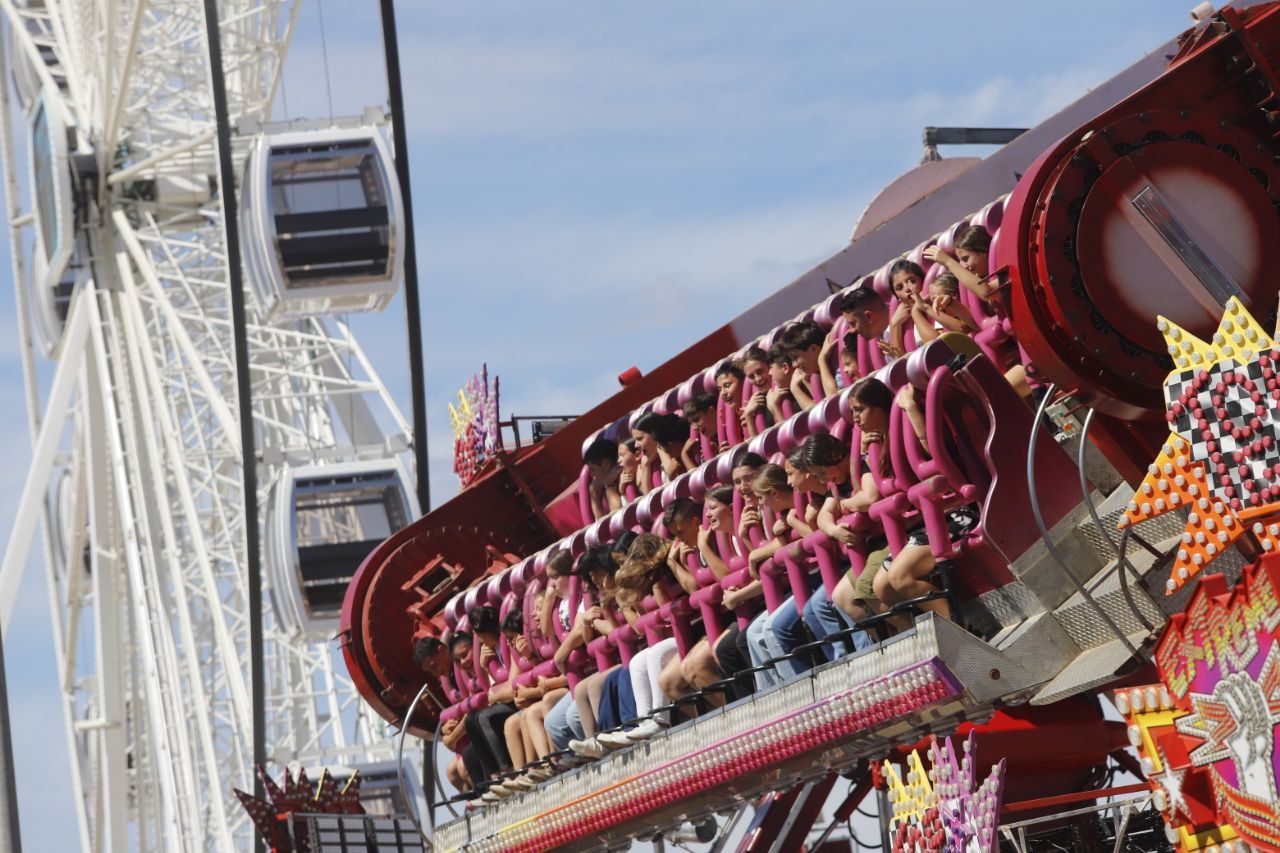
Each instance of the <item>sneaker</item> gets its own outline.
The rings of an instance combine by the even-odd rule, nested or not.
[[[530,774],[525,774],[507,781],[504,785],[507,789],[513,792],[521,792],[535,787],[537,783],[534,779],[530,778]]]
[[[569,742],[568,747],[574,754],[582,758],[593,759],[599,758],[604,754],[604,750],[599,742],[597,738],[589,738],[582,740],[573,740]]]
[[[568,754],[560,755],[553,759],[550,769],[555,775],[576,768],[585,764],[587,760],[570,751]]]
[[[548,779],[557,774],[553,768],[543,765],[529,770],[525,777],[535,783]]]
[[[624,748],[631,745],[632,742],[627,733],[622,731],[608,732],[596,735],[595,739],[601,746],[610,751]]]
[[[641,724],[625,733],[631,742],[639,742],[653,737],[665,730],[665,727],[652,718],[642,721]]]

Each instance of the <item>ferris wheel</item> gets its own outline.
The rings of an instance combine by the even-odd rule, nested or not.
[[[272,122],[272,107],[300,9],[295,0],[222,0],[217,5],[222,69],[213,67],[203,0],[0,0],[4,31],[0,108],[8,121],[0,140],[33,460],[0,577],[0,624],[8,624],[28,543],[41,527],[78,825],[85,850],[240,848],[251,845],[252,827],[230,790],[254,788],[255,726],[275,765],[361,768],[392,760],[393,744],[348,679],[333,638],[347,581],[372,546],[421,513],[413,482],[413,432],[349,327],[345,314],[385,308],[403,281],[407,231],[385,109],[315,122]],[[236,333],[247,343],[251,429],[242,424]],[[230,154],[240,215],[227,217],[222,182]],[[262,605],[256,608],[248,554],[262,548]],[[215,83],[222,82],[230,147],[221,149]],[[248,300],[239,324],[232,296],[242,269]],[[52,382],[38,382],[41,359],[52,367]],[[245,494],[246,458],[257,487]],[[260,651],[260,680],[250,663]]]

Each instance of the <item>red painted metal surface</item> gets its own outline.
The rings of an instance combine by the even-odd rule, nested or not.
[[[1263,250],[1280,239],[1280,170],[1270,148],[1274,133],[1268,114],[1270,76],[1249,55],[1253,43],[1274,44],[1280,16],[1274,6],[1224,14],[1228,24],[1211,26],[1198,38],[1188,39],[1170,71],[1092,119],[1044,153],[1020,181],[1007,206],[995,264],[1007,270],[1009,306],[1018,338],[1041,374],[1103,412],[1125,419],[1155,419],[1161,410],[1159,387],[1172,365],[1151,320],[1159,312],[1196,334],[1212,334],[1225,297],[1215,299],[1167,235],[1183,232],[1221,272],[1247,304],[1271,305],[1276,290],[1263,263]],[[1144,199],[1167,214],[1160,228],[1141,210]]]
[[[1083,802],[1145,791],[1149,791],[1149,784],[1142,782],[1122,786],[1082,791],[1025,801],[1010,803],[1004,807],[1001,814],[1018,814],[1020,818],[1023,812],[1034,811],[1042,811]]]
[[[1104,719],[1100,703],[1093,695],[1082,695],[1045,706],[1022,706],[997,710],[986,724],[965,723],[956,728],[955,740],[962,740],[972,729],[976,736],[975,766],[984,771],[1002,759],[1006,760],[1006,801],[1027,801],[1092,786],[1087,783],[1097,769],[1106,765],[1110,756],[1128,746],[1124,724]],[[931,736],[913,744],[900,745],[890,759],[904,764],[906,757],[914,750],[926,751],[932,740]]]
[[[756,853],[769,850],[777,837],[803,790],[804,786],[798,785],[786,790],[767,794],[756,804],[752,823],[737,847],[737,853]]]

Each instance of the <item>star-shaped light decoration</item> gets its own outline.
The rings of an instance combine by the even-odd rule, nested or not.
[[[1004,760],[992,767],[991,773],[979,784],[974,771],[974,736],[972,730],[958,754],[950,738],[934,742],[928,749],[932,767],[926,772],[920,752],[916,750],[908,756],[906,782],[888,760],[884,765],[892,814],[889,826],[893,852],[936,851],[950,853],[994,853],[998,848],[997,824],[1003,790]]]
[[[263,784],[266,801],[237,789],[232,789],[272,851],[290,850],[303,853],[311,848],[306,837],[306,824],[295,821],[292,838],[288,830],[288,820],[292,815],[317,813],[364,814],[364,809],[359,800],[359,773],[352,774],[342,789],[338,789],[336,780],[327,770],[323,771],[314,792],[304,770],[300,770],[295,781],[287,769],[280,786],[266,774],[265,768],[259,765],[256,770]]]
[[[1163,770],[1152,774],[1149,778],[1158,785],[1168,812],[1172,817],[1185,821],[1189,816],[1188,805],[1184,789],[1188,770],[1172,767],[1162,747],[1157,747],[1156,752]]]
[[[1164,382],[1166,417],[1172,431],[1119,523],[1121,529],[1186,506],[1189,518],[1165,591],[1176,592],[1251,527],[1263,550],[1280,549],[1280,524],[1263,523],[1260,519],[1280,511],[1280,348],[1234,296],[1227,302],[1221,323],[1208,343],[1161,316],[1157,321],[1176,366]]]

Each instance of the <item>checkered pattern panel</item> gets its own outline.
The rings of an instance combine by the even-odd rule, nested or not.
[[[1238,511],[1280,499],[1280,441],[1276,441],[1280,420],[1280,385],[1270,352],[1244,364],[1225,359],[1206,369],[1180,371],[1172,374],[1164,387],[1170,428],[1188,442],[1190,460],[1204,463],[1211,495]]]

